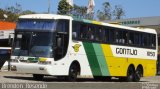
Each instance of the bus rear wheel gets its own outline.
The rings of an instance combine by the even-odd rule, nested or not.
[[[132,82],[134,78],[134,74],[135,72],[134,67],[130,66],[127,71],[127,75],[125,79],[127,82]]]
[[[44,76],[44,75],[37,74],[33,74],[33,79],[38,80],[43,80]]]
[[[141,77],[143,76],[143,71],[141,67],[138,67],[135,72],[133,81],[135,82],[139,82]]]

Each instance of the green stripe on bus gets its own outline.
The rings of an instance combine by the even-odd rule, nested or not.
[[[93,76],[102,76],[102,75],[98,61],[96,56],[95,53],[92,43],[83,42],[84,48],[89,62],[89,66],[90,65]]]
[[[102,73],[103,76],[108,76],[109,74],[109,72],[106,62],[103,52],[102,48],[100,44],[97,44],[93,43],[94,51],[95,49],[96,56],[98,60]]]

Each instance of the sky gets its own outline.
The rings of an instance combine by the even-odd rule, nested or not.
[[[125,11],[125,15],[124,18],[130,18],[145,17],[156,16],[160,16],[160,0],[95,0],[95,7],[94,11],[96,12],[97,10],[101,10],[102,8],[102,3],[106,1],[109,1],[112,6],[112,10],[113,9],[115,5],[121,5]],[[23,10],[30,10],[40,13],[47,12],[48,10],[48,0],[0,0],[0,8],[4,8],[3,9],[10,6],[15,6],[16,3],[20,4],[22,6]],[[58,2],[61,0],[50,0],[51,2],[51,12],[54,12],[54,14],[57,10]],[[76,4],[82,6],[87,6],[89,0],[73,0],[75,5]]]

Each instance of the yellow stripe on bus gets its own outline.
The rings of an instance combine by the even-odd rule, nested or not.
[[[94,24],[102,25],[102,22],[94,21],[91,22]]]
[[[143,75],[146,76],[155,76],[156,72],[156,60],[147,59],[133,58],[129,58],[125,57],[127,58],[121,57],[115,57],[112,52],[111,46],[106,44],[101,44],[101,45],[105,58],[108,68],[110,76],[126,76],[128,67],[129,67],[129,65],[133,64],[135,68],[136,69],[138,65],[142,65],[143,67]]]

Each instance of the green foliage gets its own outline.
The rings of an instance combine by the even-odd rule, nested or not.
[[[125,15],[125,11],[123,10],[122,6],[118,5],[116,5],[114,10],[113,13],[114,19],[120,19]]]
[[[82,6],[74,5],[73,9],[72,10],[71,15],[77,17],[77,18],[90,19],[94,19],[88,15],[87,12],[87,7],[86,6]]]
[[[78,15],[83,16],[81,15],[86,15],[87,11],[87,7],[83,6],[74,5],[73,9],[72,10],[72,15]]]
[[[100,10],[97,11],[97,17],[100,21],[111,20],[111,6],[109,2],[105,2],[102,4],[103,8],[102,6],[102,11]]]
[[[20,4],[16,3],[16,4],[17,5],[8,7],[5,9],[8,13],[9,12],[17,14],[20,14],[22,12],[22,8]]]
[[[70,4],[65,1],[67,0],[62,0],[59,2],[58,9],[58,14],[63,15],[69,15],[71,11],[72,7],[73,6],[69,5]]]
[[[28,10],[23,11],[21,5],[16,3],[16,5],[14,6],[7,7],[7,8],[3,10],[4,9],[0,9],[0,20],[11,21],[12,22],[16,22],[17,21],[19,16],[22,15],[31,14],[35,14],[35,12]],[[4,17],[5,14],[7,17]]]
[[[97,12],[97,16],[98,20],[102,21],[106,20],[106,16],[105,15],[102,11],[98,10]]]
[[[121,19],[125,14],[124,10],[123,9],[120,5],[116,5],[113,11],[112,8],[109,2],[108,3],[107,1],[103,3],[102,6],[102,10],[98,10],[97,12],[97,16],[98,20],[102,21],[116,19]]]
[[[0,20],[6,19],[4,17],[4,10],[0,9]]]
[[[18,17],[18,15],[8,11],[0,9],[0,20],[10,21],[13,22],[17,21]],[[7,17],[4,17],[4,15],[7,15]]]
[[[31,14],[35,14],[37,13],[29,10],[25,10],[27,11],[24,11],[20,14],[23,15]]]
[[[65,1],[67,0],[61,0],[59,3],[58,8],[58,12],[57,13],[61,15],[70,15],[76,17],[81,18],[85,19],[83,18],[88,19],[93,19],[94,13],[93,16],[89,16],[87,13],[87,7],[85,6],[79,6],[75,4],[74,5],[73,7],[69,5],[70,4]]]

